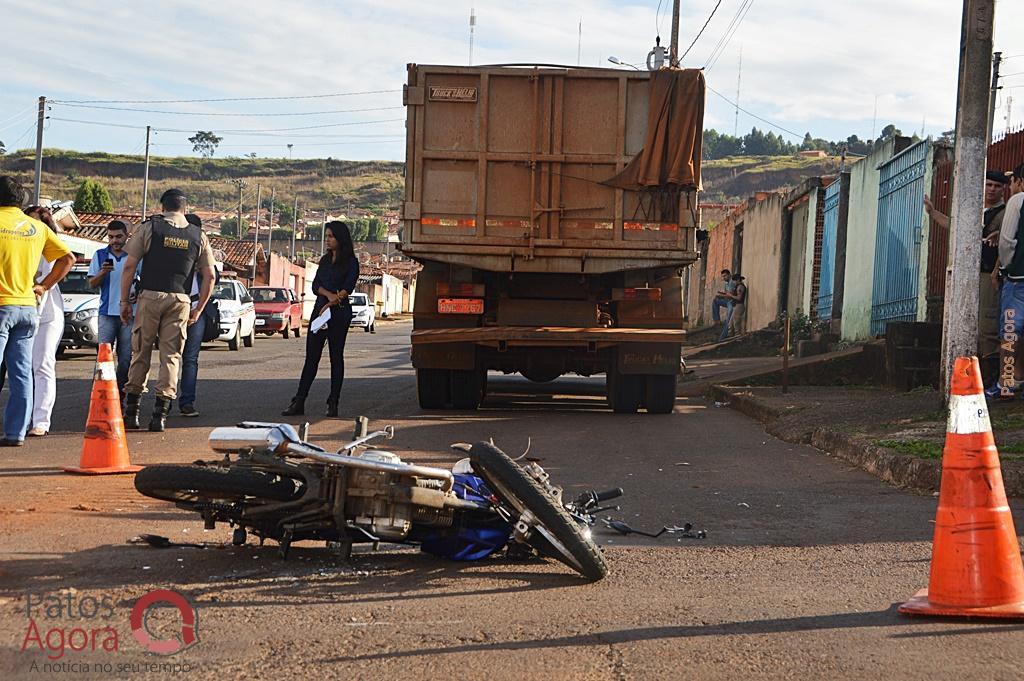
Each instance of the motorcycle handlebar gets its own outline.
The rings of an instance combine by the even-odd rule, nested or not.
[[[589,490],[582,493],[576,498],[576,504],[585,507],[597,506],[599,504],[606,501],[617,498],[623,495],[623,491],[621,487],[599,492],[594,490]]]

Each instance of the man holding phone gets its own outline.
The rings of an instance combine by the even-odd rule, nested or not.
[[[123,220],[115,219],[108,224],[107,231],[108,247],[100,249],[93,256],[88,272],[90,286],[95,289],[99,289],[101,298],[98,319],[99,343],[112,343],[117,354],[117,383],[122,392],[127,381],[128,371],[131,358],[131,342],[132,322],[124,323],[121,317],[121,276],[127,254],[124,249],[128,238],[130,225]]]

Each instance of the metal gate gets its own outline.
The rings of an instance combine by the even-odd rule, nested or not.
[[[915,321],[917,317],[918,286],[922,232],[924,181],[929,146],[926,140],[908,148],[880,167],[880,180],[871,320],[871,333],[876,336],[884,334],[889,321]]]
[[[843,178],[839,176],[826,188],[823,213],[823,226],[819,281],[817,305],[817,316],[819,320],[828,320],[832,319],[834,278],[836,254],[836,240],[838,227],[840,196]]]

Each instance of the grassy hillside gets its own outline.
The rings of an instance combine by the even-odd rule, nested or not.
[[[280,199],[290,203],[298,194],[300,206],[333,209],[353,207],[394,209],[399,205],[404,187],[404,164],[382,161],[360,162],[335,159],[269,159],[231,158],[207,159],[188,157],[150,157],[150,205],[170,186],[180,187],[188,193],[194,206],[199,209],[220,210],[237,204],[237,187],[231,180],[244,178],[249,184],[246,203],[250,205],[255,201],[255,183],[261,183],[268,197],[272,186]],[[144,157],[47,149],[44,153],[42,185],[42,193],[61,199],[71,199],[79,183],[85,179],[99,180],[107,188],[116,207],[137,209],[141,203]],[[34,166],[34,153],[27,151],[20,151],[2,158],[2,170],[30,179]]]
[[[150,206],[169,186],[179,186],[187,192],[196,208],[208,210],[225,210],[237,204],[237,188],[232,179],[245,179],[248,183],[245,204],[251,206],[255,200],[255,183],[261,183],[267,196],[272,186],[282,201],[291,202],[298,194],[301,207],[313,209],[373,208],[396,209],[400,206],[404,189],[404,164],[384,161],[359,162],[336,159],[311,159],[150,157]],[[704,200],[712,202],[735,202],[761,191],[775,191],[796,185],[808,176],[834,174],[838,168],[839,158],[806,158],[790,156],[741,156],[703,162]],[[141,204],[144,157],[47,149],[44,154],[42,190],[44,194],[60,199],[71,199],[79,183],[86,178],[98,180],[106,186],[117,209],[138,209]],[[30,180],[35,157],[31,151],[20,151],[0,158],[0,169]]]
[[[839,167],[839,157],[809,158],[794,156],[734,156],[702,163],[704,191],[703,200],[714,202],[734,202],[750,196],[759,191],[776,191],[795,186],[808,177],[835,174]]]

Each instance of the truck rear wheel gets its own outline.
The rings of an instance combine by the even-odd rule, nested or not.
[[[419,404],[422,409],[442,409],[446,406],[450,385],[450,370],[434,369],[416,368],[417,391]]]
[[[478,370],[451,370],[451,391],[453,408],[463,410],[476,410],[479,406],[483,396],[486,375]]]
[[[644,385],[643,376],[639,375],[621,374],[615,369],[610,369],[607,374],[606,382],[608,402],[615,413],[635,413],[640,407],[644,397]]]
[[[645,380],[645,394],[644,401],[648,412],[654,414],[668,414],[673,412],[675,403],[677,382],[675,375],[646,375]]]

